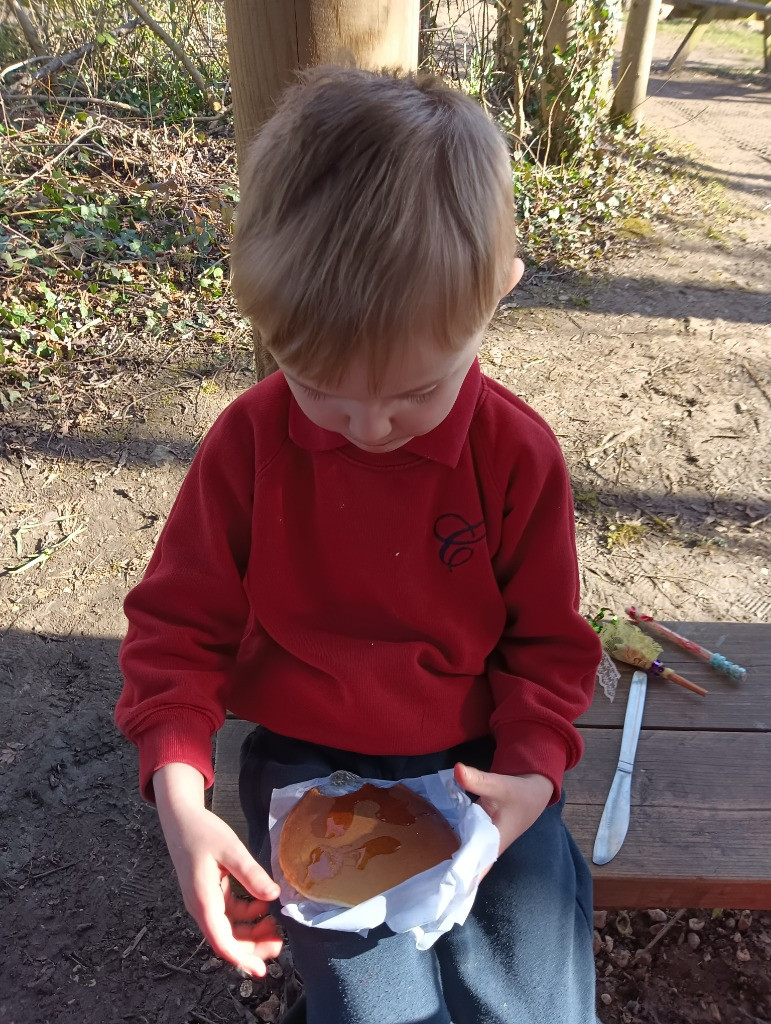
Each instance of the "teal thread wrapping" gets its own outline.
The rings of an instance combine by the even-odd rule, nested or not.
[[[721,654],[715,653],[711,655],[709,663],[712,667],[726,675],[738,681],[743,681],[746,676],[746,670],[740,666],[731,662]]]

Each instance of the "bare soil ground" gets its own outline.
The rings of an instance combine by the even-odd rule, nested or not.
[[[202,330],[170,350],[160,338],[155,349],[124,347],[115,375],[94,397],[91,417],[66,423],[14,405],[0,426],[0,565],[16,567],[41,554],[37,563],[0,579],[0,674],[4,711],[0,727],[2,841],[0,855],[5,940],[0,973],[0,1021],[4,1024],[71,1024],[275,1021],[297,991],[290,961],[284,957],[264,983],[250,983],[211,957],[183,909],[153,810],[137,797],[135,755],[115,732],[111,714],[121,683],[115,659],[123,629],[121,599],[141,575],[196,444],[221,408],[252,380],[250,355],[241,337],[211,354]],[[663,216],[609,257],[606,274],[592,277],[531,275],[490,327],[483,353],[484,366],[547,417],[561,439],[574,480],[585,612],[637,602],[663,618],[768,621],[771,616],[768,539],[771,532],[771,295],[769,285],[771,81],[696,71],[668,84],[655,78],[648,124],[668,126],[678,140],[705,146],[683,151],[678,170],[714,176],[722,185],[704,186],[702,177],[674,185],[700,193],[686,218]],[[652,912],[598,914],[596,940],[599,1011],[604,1024],[758,1024],[771,1018],[771,915],[746,908],[685,912],[651,950],[644,949],[673,912],[654,907]],[[733,115],[752,103],[751,119]]]

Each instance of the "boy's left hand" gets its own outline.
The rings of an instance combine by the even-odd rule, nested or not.
[[[535,822],[551,800],[554,790],[552,782],[545,776],[538,774],[511,776],[482,771],[457,762],[454,770],[455,780],[463,789],[479,797],[479,804],[488,814],[498,829],[501,837],[499,855]]]

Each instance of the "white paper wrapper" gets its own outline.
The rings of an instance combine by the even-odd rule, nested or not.
[[[395,933],[412,932],[418,949],[427,949],[455,924],[463,924],[471,908],[481,875],[497,859],[500,839],[497,828],[483,809],[471,801],[454,780],[451,769],[436,774],[398,781],[437,806],[458,835],[461,845],[452,858],[355,907],[345,908],[312,901],[298,893],[285,879],[278,862],[279,836],[286,816],[303,794],[315,785],[328,792],[331,777],[312,780],[273,791],[270,809],[270,831],[273,875],[281,889],[282,913],[307,926],[354,932],[362,935],[384,923]],[[379,787],[393,786],[394,782],[351,776],[347,785],[335,785],[334,793],[350,792],[367,782]],[[336,773],[336,779],[348,773]]]

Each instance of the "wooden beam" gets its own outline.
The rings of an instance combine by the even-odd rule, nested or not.
[[[768,786],[771,740],[771,626],[760,623],[670,623],[676,630],[747,668],[747,681],[738,684],[682,650],[665,645],[664,661],[711,690],[704,699],[651,677],[632,783],[632,807],[629,833],[620,852],[607,866],[592,865],[596,907],[726,907],[771,910],[771,861],[767,852],[771,833],[771,791]],[[610,703],[599,688],[591,709],[578,722],[585,745],[585,756],[566,778],[565,820],[588,861],[618,757],[629,672],[624,670],[615,702]],[[238,794],[239,752],[253,725],[230,717],[217,735],[213,810],[246,841],[246,830]]]
[[[714,21],[719,15],[718,9],[714,7],[705,7],[696,18],[688,32],[666,67],[666,72],[674,74],[682,70],[691,52],[703,36],[707,29],[710,22]]]
[[[681,7],[694,7],[717,8],[721,9],[716,17],[733,17],[732,12],[742,12],[758,14],[765,18],[771,16],[771,6],[747,0],[667,0],[668,3],[676,8]]]
[[[647,728],[726,732],[731,731],[756,732],[771,731],[771,625],[763,623],[667,622],[668,626],[714,652],[718,652],[747,669],[747,679],[740,683],[719,673],[705,662],[667,642],[663,642],[662,661],[681,674],[709,691],[707,697],[701,698],[676,685],[650,674],[643,726]],[[579,726],[602,728],[622,727],[632,668],[620,665],[621,676],[615,700],[611,703],[599,690],[591,707],[578,721]]]

